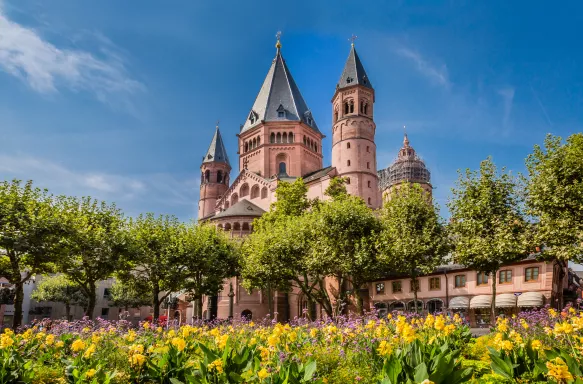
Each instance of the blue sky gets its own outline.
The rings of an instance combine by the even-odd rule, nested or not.
[[[412,144],[431,169],[436,199],[443,211],[458,168],[477,168],[480,161],[491,154],[498,165],[522,172],[526,155],[550,132],[564,136],[582,131],[583,113],[583,6],[570,1],[552,8],[548,2],[506,1],[429,1],[410,6],[406,2],[300,1],[289,3],[266,1],[229,1],[77,0],[0,0],[0,179],[30,179],[57,194],[88,195],[116,203],[130,215],[148,211],[174,214],[185,220],[196,218],[199,167],[218,118],[232,163],[236,167],[236,134],[250,109],[274,55],[275,32],[282,30],[283,55],[321,130],[329,136],[324,141],[325,165],[330,163],[331,97],[349,51],[348,36],[358,34],[357,49],[376,91],[376,109],[378,164],[384,168],[394,159],[402,141],[402,128],[405,124]]]

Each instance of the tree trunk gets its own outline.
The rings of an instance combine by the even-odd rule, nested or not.
[[[269,283],[268,282],[267,289],[268,302],[269,312],[270,317],[273,321],[274,318],[273,301],[273,292],[271,288],[271,284]]]
[[[196,302],[196,318],[200,320],[204,320],[203,317],[203,302],[202,295],[199,297],[197,297]]]
[[[316,302],[311,297],[309,298],[308,299],[308,316],[310,321],[315,321],[317,316],[316,311],[315,304]]]
[[[566,275],[565,271],[566,267],[567,267],[565,262],[559,260],[558,262],[559,268],[560,266],[559,272],[557,278],[558,289],[557,294],[557,302],[556,300],[557,306],[556,310],[561,311],[564,307],[563,299],[563,295],[564,287],[563,289],[564,282],[564,278]]]
[[[318,283],[320,288],[320,296],[319,294],[320,299],[319,303],[321,304],[328,317],[331,319],[334,317],[333,314],[333,309],[332,304],[330,300],[330,297],[327,292],[324,279],[320,279]]]
[[[65,303],[66,317],[66,321],[69,321],[70,319],[70,305],[69,303]]]
[[[356,310],[359,315],[363,315],[364,314],[363,309],[363,302],[362,298],[360,294],[360,287],[361,285],[354,283],[353,284],[353,291],[355,295],[355,302]]]
[[[496,311],[495,313],[496,307],[496,279],[497,271],[496,271],[492,273],[493,280],[492,278],[492,292],[491,313],[491,324],[495,325],[496,321]]]
[[[418,288],[416,283],[414,283],[414,303],[415,313],[417,314],[419,313],[418,308]]]
[[[23,302],[24,296],[23,287],[24,283],[18,278],[15,282],[15,286],[14,309],[14,314],[12,328],[15,330],[22,325],[23,313]]]
[[[95,306],[96,304],[96,289],[94,281],[87,284],[89,288],[88,295],[88,303],[87,307],[86,316],[90,318],[88,319],[93,319]]]
[[[153,313],[153,323],[157,324],[160,314],[160,305],[159,294],[160,292],[158,284],[154,284],[153,287],[152,293]]]

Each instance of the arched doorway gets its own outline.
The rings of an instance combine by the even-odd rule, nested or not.
[[[416,301],[412,300],[408,303],[407,307],[408,311],[414,312],[415,310],[415,302]],[[419,300],[417,300],[417,311],[419,312],[423,310],[423,302]]]
[[[433,313],[442,312],[443,310],[443,301],[440,299],[434,298],[436,299],[431,299],[427,301],[426,306],[429,313]]]
[[[246,320],[248,321],[252,320],[252,311],[246,309],[242,311],[241,316],[242,320]]]

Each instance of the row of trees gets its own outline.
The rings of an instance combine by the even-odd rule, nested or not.
[[[277,199],[269,212],[255,222],[254,231],[242,245],[242,277],[247,288],[288,291],[293,287],[298,288],[310,304],[308,308],[312,313],[317,302],[330,318],[343,312],[351,295],[358,311],[362,311],[361,291],[366,282],[394,273],[406,275],[416,281],[417,276],[433,271],[440,264],[452,261],[492,276],[492,312],[495,312],[496,273],[503,265],[523,259],[533,252],[541,259],[557,261],[562,267],[559,276],[559,305],[562,306],[562,284],[568,261],[583,262],[583,134],[574,134],[564,142],[559,137],[547,136],[544,149],[537,145],[526,161],[528,176],[514,177],[504,169],[498,170],[490,158],[483,161],[479,170],[461,172],[448,204],[451,216],[447,226],[440,218],[438,210],[429,197],[418,185],[403,184],[393,192],[378,214],[372,212],[361,199],[347,194],[342,179],[333,179],[325,193],[331,198],[323,202],[307,199],[307,188],[301,180],[291,183],[281,183],[276,191]],[[416,303],[418,286],[413,286]]]
[[[0,276],[7,278],[15,286],[14,299],[15,314],[12,327],[20,327],[22,320],[23,286],[37,274],[59,274],[55,277],[46,278],[34,297],[39,300],[62,301],[69,312],[70,305],[82,305],[86,310],[86,315],[92,318],[96,302],[96,289],[99,282],[115,276],[117,282],[112,292],[115,304],[123,306],[153,305],[154,318],[158,319],[160,304],[171,292],[181,291],[198,300],[198,315],[202,314],[202,296],[216,294],[222,287],[222,280],[237,273],[238,263],[237,248],[223,232],[208,224],[182,223],[172,216],[141,215],[134,219],[126,219],[117,207],[89,198],[79,198],[49,195],[48,191],[33,187],[32,182],[25,183],[16,180],[0,183]]]

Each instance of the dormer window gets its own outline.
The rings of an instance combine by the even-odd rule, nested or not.
[[[312,114],[311,116],[311,111],[306,111],[304,114],[304,118],[306,122],[308,125],[312,125],[313,123]]]
[[[278,118],[285,118],[286,116],[286,111],[282,104],[281,103],[277,109]]]
[[[348,84],[352,83],[353,79],[354,78],[348,77],[347,76],[346,83]]]
[[[251,111],[248,120],[249,118],[250,123],[253,124],[257,121],[258,115],[253,111]]]

